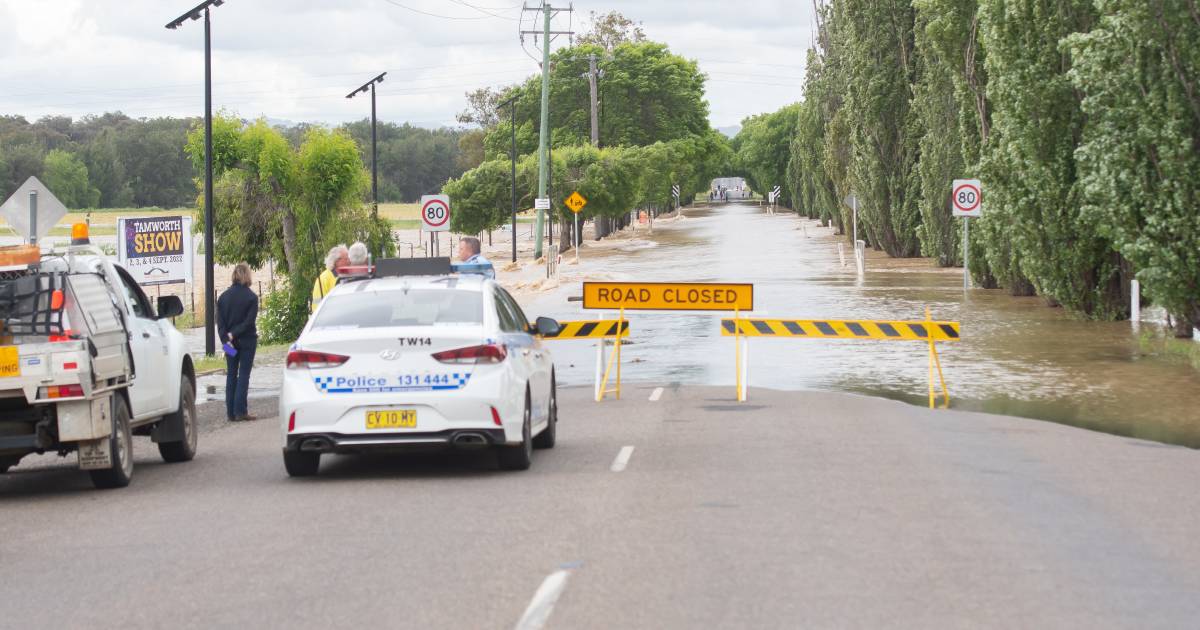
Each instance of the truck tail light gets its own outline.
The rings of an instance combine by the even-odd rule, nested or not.
[[[77,384],[69,384],[71,385],[50,386],[42,387],[39,398],[50,399],[84,397],[84,392],[82,386]]]
[[[347,356],[314,351],[300,350],[293,350],[288,353],[286,361],[286,368],[291,369],[309,368],[312,369],[336,367],[345,363],[350,358]]]
[[[501,344],[484,344],[443,351],[432,354],[433,358],[442,363],[461,364],[476,364],[499,363],[505,360],[507,353],[505,346]]]
[[[48,342],[69,342],[78,339],[78,335],[72,329],[67,329],[61,334],[52,334],[48,336]]]

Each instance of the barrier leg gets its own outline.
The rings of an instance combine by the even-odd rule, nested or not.
[[[744,402],[748,400],[748,366],[749,362],[748,357],[749,337],[742,337],[742,372],[741,377],[742,389],[740,401]]]
[[[931,339],[928,344],[928,404],[930,409],[935,409],[934,374],[934,359],[935,353],[934,344]],[[925,310],[925,316],[927,322],[931,321],[931,315],[930,308],[927,306]]]
[[[933,341],[929,342],[928,361],[928,402],[930,410],[935,408],[935,394],[933,382],[934,376],[934,346]]]
[[[735,308],[734,319],[735,363],[735,376],[736,400],[740,403],[743,399],[742,380],[742,364],[740,326],[739,311]]]
[[[608,392],[607,385],[613,366],[614,361],[619,358],[619,337],[617,338],[615,351],[610,354],[602,380],[598,401],[604,397]]]
[[[937,371],[944,399],[942,408],[948,409],[950,401],[948,391],[940,362],[940,358],[936,349],[936,345],[932,342],[930,342],[930,346],[933,353],[933,358]]]
[[[600,402],[602,398],[602,388],[601,379],[603,370],[606,345],[607,341],[602,338],[598,340],[597,347],[595,371],[594,384],[594,394],[596,402]]]
[[[618,319],[618,332],[615,344],[616,376],[616,399],[620,401],[621,389],[621,355],[622,337],[620,333],[620,329],[624,322],[623,307],[619,310]]]

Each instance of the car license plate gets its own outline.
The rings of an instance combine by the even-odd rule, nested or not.
[[[416,410],[372,410],[366,412],[366,429],[416,428]]]
[[[0,346],[0,377],[15,377],[20,376],[19,352],[17,346]]]

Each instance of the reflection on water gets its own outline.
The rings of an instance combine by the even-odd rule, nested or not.
[[[686,219],[674,223],[656,222],[653,239],[659,245],[651,248],[635,241],[588,250],[581,268],[563,269],[569,279],[754,282],[756,317],[922,319],[927,305],[935,318],[962,321],[963,342],[939,345],[954,407],[1051,420],[1115,433],[1200,447],[1200,373],[1173,358],[1144,354],[1130,323],[1080,321],[1036,298],[1012,298],[1003,291],[973,290],[964,299],[960,270],[939,269],[926,260],[897,260],[869,251],[866,278],[858,280],[852,264],[842,267],[833,231],[789,214],[768,216],[756,206],[732,204],[688,211]],[[754,339],[749,346],[750,387],[849,391],[925,404],[927,387],[926,347],[920,343],[789,339]],[[631,313],[632,338],[624,350],[623,379],[643,382],[731,385],[735,380],[733,339],[720,337],[716,314]],[[594,348],[583,342],[562,342],[553,347],[563,383],[590,384],[594,367]],[[558,292],[525,300],[536,313],[571,319],[595,319],[599,313],[584,312],[564,298],[581,293],[578,282],[566,282]]]

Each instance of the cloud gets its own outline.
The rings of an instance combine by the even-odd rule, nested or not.
[[[539,71],[536,63],[523,53],[517,40],[519,5],[515,0],[479,0],[470,3],[509,19],[498,19],[451,0],[229,0],[212,11],[214,104],[248,117],[263,115],[278,119],[335,123],[364,118],[370,111],[365,98],[344,99],[353,88],[386,69],[390,75],[378,89],[380,118],[432,126],[453,123],[454,114],[464,107],[464,93],[477,87],[509,85]],[[190,21],[173,31],[163,26],[198,0],[48,1],[0,0],[0,84],[0,113],[37,117],[53,114],[74,116],[118,110],[133,116],[196,116],[203,112],[203,23]],[[753,0],[732,4],[724,0],[607,0],[575,2],[575,16],[561,15],[554,28],[585,29],[589,11],[616,10],[641,23],[650,38],[667,43],[677,53],[697,60],[710,78],[708,94],[713,126],[734,125],[746,116],[773,110],[801,98],[804,54],[811,41],[812,11],[795,0]],[[398,6],[451,17],[485,19],[440,19]]]

